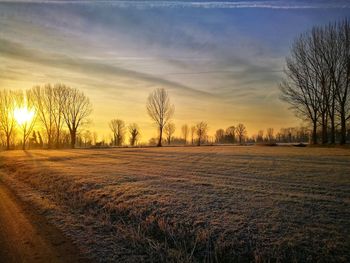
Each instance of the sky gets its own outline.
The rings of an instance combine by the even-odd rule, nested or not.
[[[158,134],[146,111],[147,96],[156,88],[166,88],[175,107],[174,122],[177,128],[176,135],[180,137],[182,124],[192,125],[205,120],[209,127],[209,133],[213,135],[216,129],[244,123],[251,135],[262,129],[272,127],[277,131],[282,127],[297,126],[301,123],[281,100],[278,85],[283,77],[285,59],[295,38],[315,25],[322,25],[345,18],[350,18],[350,1],[337,0],[329,1],[176,1],[89,1],[85,0],[67,1],[0,1],[0,88],[27,89],[35,85],[60,82],[82,90],[90,98],[94,109],[88,129],[99,133],[101,137],[109,137],[108,121],[115,118],[123,119],[127,123],[136,123],[141,127],[142,140],[147,141]]]

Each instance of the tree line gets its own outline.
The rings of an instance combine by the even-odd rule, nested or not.
[[[175,124],[171,120],[174,114],[175,110],[175,106],[171,104],[169,95],[167,91],[163,88],[158,88],[151,93],[148,97],[146,107],[148,115],[152,119],[156,126],[158,130],[158,138],[151,138],[149,142],[150,145],[155,145],[159,147],[163,145],[163,139],[169,145],[175,141],[174,135],[176,128]],[[191,127],[191,128],[186,124],[181,127],[183,138],[181,139],[178,138],[177,141],[187,144],[189,135],[191,135],[191,144],[200,146],[208,140],[208,125],[206,122],[202,121]],[[165,135],[165,138],[162,136]]]
[[[16,91],[4,89],[0,91],[0,132],[5,141],[6,149],[10,149],[14,145],[17,137],[21,141],[22,149],[25,149],[29,139],[33,144],[43,146],[45,140],[47,148],[58,148],[69,143],[70,147],[74,148],[76,144],[77,135],[81,127],[88,122],[88,118],[92,112],[92,105],[88,97],[82,92],[77,89],[69,87],[63,84],[48,84],[41,86],[35,86],[29,90],[23,91],[16,90]],[[34,130],[36,124],[40,123],[41,131]]]
[[[171,122],[167,123],[164,127],[164,135],[166,136],[161,139],[162,144],[159,144],[160,137],[156,138],[151,138],[149,141],[149,145],[161,146],[164,144],[171,145],[193,145],[202,146],[200,145],[211,143],[210,139],[208,135],[208,124],[204,120],[190,127],[187,123],[181,126],[181,137],[175,137],[174,134],[176,130],[175,124]]]
[[[122,146],[125,140],[126,136],[126,132],[128,131],[129,135],[129,142],[130,146],[135,146],[139,140],[141,135],[139,126],[135,123],[131,123],[127,127],[124,121],[120,119],[114,119],[109,122],[109,126],[113,134],[113,139],[112,144],[115,146]]]
[[[311,125],[311,136],[313,144],[322,143],[336,143],[345,144],[347,139],[347,135],[350,116],[350,24],[348,19],[322,26],[314,26],[311,31],[301,34],[293,43],[290,54],[286,59],[285,78],[280,85],[283,100],[288,102],[298,117],[308,121]]]
[[[24,150],[29,143],[33,147],[55,149],[69,146],[73,149],[76,145],[81,147],[100,146],[124,146],[127,138],[129,146],[135,146],[139,143],[141,134],[139,126],[135,123],[126,124],[122,119],[112,119],[108,124],[112,134],[112,139],[110,143],[97,140],[97,133],[92,133],[88,130],[81,131],[81,127],[88,123],[92,108],[89,98],[82,92],[62,84],[47,84],[42,86],[36,86],[26,91],[0,90],[0,97],[1,106],[0,111],[0,137],[5,138],[5,145],[8,150],[14,145],[14,140],[18,136]],[[298,142],[307,142],[309,137],[309,131],[307,127],[283,128],[275,134],[273,128],[269,128],[265,131],[259,130],[257,134],[248,137],[246,126],[240,122],[237,126],[232,125],[225,129],[217,129],[214,136],[209,136],[208,132],[209,128],[207,123],[203,121],[191,126],[187,124],[181,125],[181,137],[175,137],[176,125],[171,121],[176,108],[171,104],[168,92],[163,87],[152,91],[147,100],[146,108],[149,116],[157,127],[158,137],[149,139],[149,145],[161,146],[165,144],[170,145],[195,145],[200,146],[204,144],[235,144],[277,142],[293,143]],[[33,116],[25,122],[20,122],[16,117],[16,109],[26,109],[33,110]]]
[[[190,128],[186,123],[181,128],[182,138],[174,138],[173,135],[176,129],[175,124],[170,121],[175,111],[175,106],[171,104],[169,96],[166,90],[162,88],[158,88],[149,95],[147,102],[147,112],[158,128],[158,133],[159,137],[157,139],[151,138],[150,143],[158,146],[162,146],[163,140],[163,132],[165,135],[165,142],[169,145],[175,141],[185,144],[187,144],[190,135],[190,144],[199,146],[205,143],[211,143],[208,136],[208,124],[203,121],[200,122]],[[240,144],[242,144],[247,133],[246,128],[243,124],[239,123],[236,127],[232,126],[226,129],[226,133],[221,129],[217,131],[215,136],[216,138],[215,142],[219,143],[226,142],[236,143],[235,142],[236,135]]]

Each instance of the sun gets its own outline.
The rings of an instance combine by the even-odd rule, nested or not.
[[[34,110],[29,110],[29,109],[25,107],[20,107],[22,108],[16,108],[14,111],[14,117],[18,124],[21,125],[22,125],[29,122],[33,119],[34,115]]]

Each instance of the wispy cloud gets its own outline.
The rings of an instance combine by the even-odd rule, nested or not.
[[[25,3],[34,3],[57,4],[88,4],[111,5],[123,8],[135,7],[136,8],[194,8],[217,9],[249,8],[279,9],[304,9],[327,8],[350,8],[350,2],[344,0],[326,1],[322,0],[318,1],[170,1],[129,1],[107,0],[0,0],[0,2]]]
[[[97,76],[106,75],[123,77],[142,81],[165,86],[171,89],[180,90],[190,95],[205,96],[213,96],[210,93],[192,88],[181,84],[151,75],[135,71],[134,71],[100,62],[93,59],[83,59],[78,57],[72,58],[67,56],[51,53],[47,54],[37,50],[31,50],[24,47],[20,44],[0,38],[0,54],[4,57],[10,57],[25,62],[33,63],[48,67],[60,68],[67,71],[74,71]]]

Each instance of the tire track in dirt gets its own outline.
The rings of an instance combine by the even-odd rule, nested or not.
[[[47,220],[41,215],[34,213],[31,208],[17,198],[4,184],[0,178],[0,262],[5,263],[30,262],[41,263],[59,263],[91,262],[89,260],[80,256],[75,245],[69,240],[58,230],[47,222]]]

